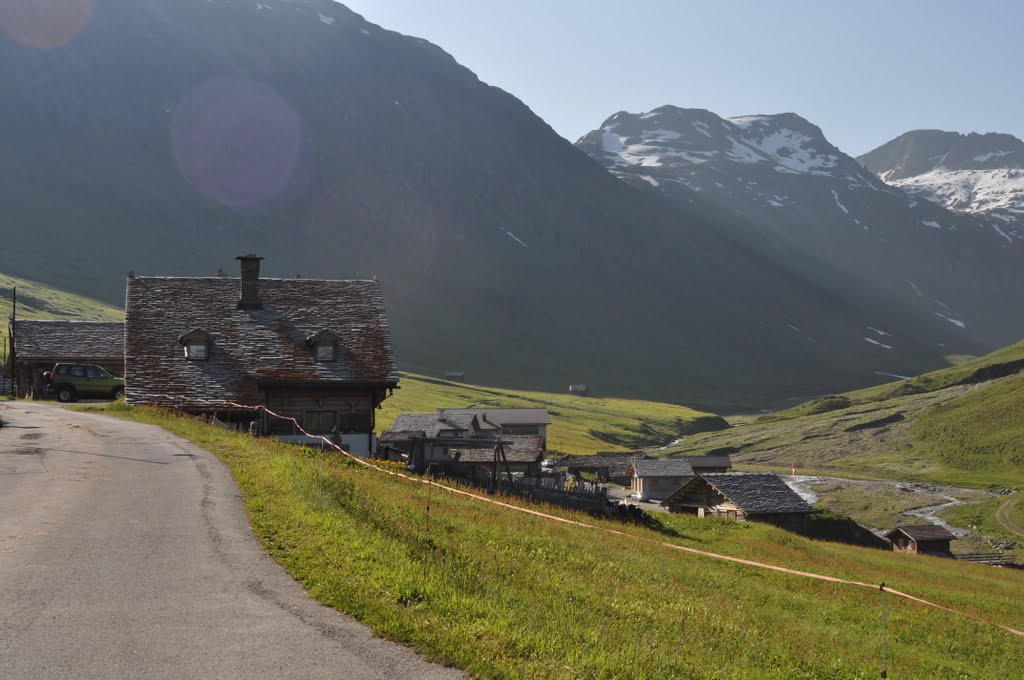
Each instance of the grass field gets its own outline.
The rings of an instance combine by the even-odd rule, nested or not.
[[[661,446],[687,434],[727,427],[726,422],[718,416],[675,405],[638,400],[607,398],[584,398],[563,394],[512,390],[445,381],[412,374],[402,374],[399,390],[384,403],[377,420],[379,430],[389,430],[397,415],[404,412],[431,412],[438,408],[495,408],[502,407],[547,408],[553,421],[548,430],[548,449],[566,453],[587,454],[602,451],[628,450],[651,446]]]
[[[463,668],[480,678],[877,678],[881,651],[879,593],[678,553],[637,539],[652,539],[872,583],[878,582],[1018,628],[1024,626],[1024,581],[1017,572],[811,540],[763,525],[667,516],[661,531],[594,521],[630,534],[622,537],[553,522],[404,481],[325,455],[235,434],[167,413],[115,404],[107,412],[162,426],[216,454],[231,468],[241,488],[253,529],[265,547],[316,599],[366,622],[378,635],[412,645],[433,660]],[[958,616],[888,597],[890,677],[915,678],[1021,677],[1024,673],[1024,641],[1007,633]],[[583,516],[551,509],[552,513],[592,522]],[[429,493],[430,525],[424,522]]]

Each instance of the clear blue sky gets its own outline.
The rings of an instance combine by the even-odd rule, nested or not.
[[[485,81],[515,94],[562,135],[573,141],[618,110],[645,111],[664,104],[709,109],[723,116],[794,111],[820,126],[832,142],[851,155],[858,155],[910,129],[934,128],[967,132],[1006,132],[1024,137],[1024,1],[885,0],[830,1],[562,0],[350,0],[342,3],[382,27],[425,38],[439,45]]]

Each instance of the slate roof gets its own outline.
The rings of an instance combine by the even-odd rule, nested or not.
[[[19,361],[32,362],[60,361],[111,362],[124,362],[124,348],[125,325],[121,322],[26,320],[15,320],[15,348]]]
[[[632,465],[637,477],[690,477],[695,474],[688,460],[678,458],[674,459],[669,459],[643,459],[635,461]]]
[[[500,437],[506,458],[509,463],[518,462],[538,462],[543,454],[543,438],[538,435],[507,435]],[[491,448],[468,449],[451,449],[450,453],[454,456],[456,451],[460,452],[459,462],[494,462],[494,451],[492,446]]]
[[[474,416],[472,414],[456,413],[446,410],[443,418],[436,413],[403,413],[397,417],[391,431],[395,433],[399,432],[418,433],[418,437],[437,438],[442,430],[451,430],[463,432],[471,428]]]
[[[953,540],[958,537],[943,527],[935,525],[917,525],[913,526],[899,526],[885,534],[885,538],[889,538],[894,534],[899,532],[903,533],[915,541],[940,541]]]
[[[551,423],[550,416],[546,408],[480,408],[478,409],[446,409],[446,413],[453,415],[461,414],[482,415],[488,420],[499,425],[527,425],[540,424],[547,425]]]
[[[607,469],[611,476],[621,476],[626,474],[633,460],[650,459],[648,455],[641,451],[632,452],[599,452],[592,455],[568,455],[553,461],[557,467],[564,467],[581,470]]]
[[[127,281],[125,352],[127,401],[190,408],[207,408],[218,403],[229,409],[227,402],[259,404],[259,385],[265,383],[338,387],[347,385],[394,386],[399,379],[380,287],[376,281],[357,281],[259,278],[260,309],[238,309],[240,278],[211,278],[134,277]],[[193,329],[205,330],[212,338],[208,361],[186,361],[179,337]],[[325,330],[337,335],[337,361],[317,363],[306,338]]]
[[[732,468],[731,459],[729,455],[707,455],[703,456],[690,456],[684,457],[695,471],[700,471],[701,469],[726,468]]]
[[[726,498],[749,515],[792,513],[812,513],[812,508],[777,475],[766,473],[706,473],[698,475],[662,502],[667,505],[673,498],[696,485],[706,482]]]

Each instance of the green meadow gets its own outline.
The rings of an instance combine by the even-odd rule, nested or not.
[[[567,511],[545,508],[550,513],[625,532],[624,536],[558,523],[389,476],[337,457],[227,432],[183,416],[118,403],[106,409],[109,414],[158,425],[212,452],[230,467],[241,489],[253,531],[273,557],[319,601],[358,618],[383,637],[411,645],[432,660],[462,668],[479,678],[878,678],[882,645],[880,594],[876,590],[833,584],[677,552],[650,542],[661,541],[822,574],[889,586],[1018,629],[1024,627],[1024,581],[1018,572],[814,540],[763,525],[665,515],[653,529],[596,520]],[[888,596],[888,645],[890,678],[979,678],[1024,676],[1024,639],[971,619]]]

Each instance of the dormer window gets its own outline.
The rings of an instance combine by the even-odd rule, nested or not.
[[[209,351],[212,340],[212,336],[204,330],[196,328],[189,331],[178,338],[178,342],[184,347],[184,355],[187,361],[206,361],[209,357]]]
[[[313,350],[314,359],[318,362],[334,362],[337,358],[337,349],[338,336],[334,333],[328,330],[322,330],[307,337],[306,342]]]

